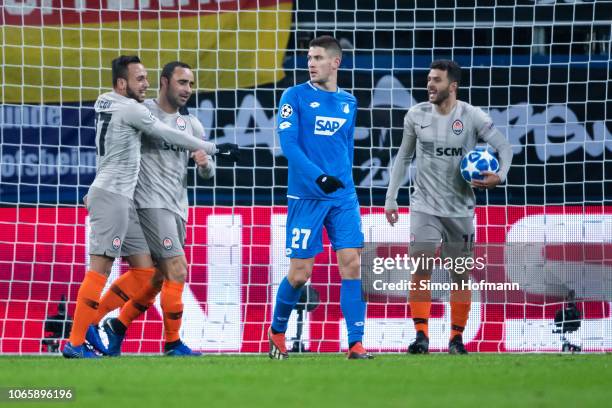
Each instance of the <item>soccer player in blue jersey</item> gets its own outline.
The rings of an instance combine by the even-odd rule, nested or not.
[[[286,253],[290,260],[288,276],[284,278],[278,289],[272,324],[268,332],[270,348],[269,358],[287,359],[285,332],[291,312],[300,297],[301,289],[311,276],[315,256],[322,251],[322,228],[326,228],[330,240],[337,255],[339,270],[342,278],[340,304],[348,329],[349,359],[368,359],[374,357],[362,347],[366,309],[366,305],[361,296],[360,253],[363,243],[359,205],[352,177],[354,125],[357,113],[356,97],[337,87],[337,75],[342,56],[342,49],[337,40],[329,36],[314,38],[309,44],[308,61],[310,81],[287,89],[281,97],[277,128],[283,152],[288,160],[288,214],[286,228]]]

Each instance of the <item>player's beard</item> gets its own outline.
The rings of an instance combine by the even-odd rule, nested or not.
[[[144,100],[144,98],[140,98],[139,93],[134,92],[129,86],[127,87],[126,88],[126,93],[128,97],[135,100],[139,102],[143,102]]]
[[[188,100],[184,103],[182,101],[180,94],[176,93],[176,94],[167,93],[166,97],[169,104],[173,107],[177,109],[183,108],[186,104]]]
[[[432,103],[436,105],[439,105],[443,103],[450,95],[449,87],[446,88],[438,91],[436,97]]]

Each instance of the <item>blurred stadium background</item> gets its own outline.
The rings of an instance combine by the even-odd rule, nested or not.
[[[357,121],[354,175],[362,210],[366,241],[408,241],[408,217],[395,229],[386,228],[382,208],[392,160],[401,142],[403,115],[412,104],[426,99],[425,78],[432,59],[453,58],[465,68],[460,98],[488,111],[513,146],[514,160],[506,185],[478,195],[477,241],[483,243],[525,242],[586,243],[601,247],[609,260],[612,241],[612,64],[611,53],[612,1],[484,0],[129,0],[3,0],[1,8],[0,165],[0,353],[28,354],[52,351],[64,318],[73,314],[75,298],[87,266],[87,213],[80,202],[95,174],[94,117],[92,106],[97,95],[110,89],[110,60],[120,54],[138,53],[149,71],[151,97],[155,96],[160,65],[179,58],[195,67],[198,91],[189,103],[213,141],[239,143],[248,154],[237,166],[219,161],[217,177],[208,182],[189,174],[190,219],[187,254],[191,265],[182,336],[191,347],[211,352],[267,352],[265,331],[271,318],[275,289],[289,267],[284,250],[287,167],[274,131],[275,114],[282,90],[307,79],[306,54],[308,41],[318,34],[333,34],[346,50],[339,84],[356,95],[360,108]],[[526,283],[523,290],[492,298],[481,292],[464,335],[470,351],[558,351],[561,347],[560,335],[553,333],[555,314],[564,300]],[[339,278],[329,246],[317,259],[312,284],[321,297],[315,309],[305,313],[302,340],[311,352],[337,352],[346,347],[339,304]],[[369,305],[365,346],[375,352],[404,350],[414,334],[408,306],[400,302]],[[571,339],[586,351],[612,351],[612,318],[609,301],[581,302],[582,326]],[[126,352],[160,353],[162,324],[158,310],[153,308],[130,328],[124,347]],[[441,296],[431,321],[432,347],[444,351],[450,315]],[[507,282],[503,257],[490,278]],[[411,172],[400,194],[400,205],[407,205]],[[559,260],[536,258],[543,270]],[[298,324],[293,316],[288,335],[295,336]],[[116,262],[111,280],[125,268]]]

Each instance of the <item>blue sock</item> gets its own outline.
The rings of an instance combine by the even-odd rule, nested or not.
[[[274,313],[272,323],[272,329],[277,333],[282,333],[286,332],[289,318],[295,305],[299,300],[301,292],[301,288],[293,288],[286,276],[282,281],[277,292]]]
[[[355,279],[351,280],[347,279],[342,279],[340,298],[340,303],[342,312],[345,318],[348,331],[348,343],[350,345],[356,342],[362,342],[364,333],[364,329],[366,309],[366,303],[362,300],[361,293],[361,279]]]

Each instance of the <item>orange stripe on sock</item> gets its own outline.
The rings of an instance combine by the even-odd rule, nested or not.
[[[150,280],[145,283],[140,291],[130,300],[122,308],[118,319],[127,327],[141,314],[147,310],[154,302],[156,297],[159,292],[159,289],[153,286]]]
[[[72,328],[69,340],[73,346],[80,346],[85,341],[85,335],[89,325],[93,322],[96,317],[101,293],[105,285],[107,278],[103,275],[91,270],[86,273],[77,295],[77,303],[74,316]]]
[[[427,337],[428,335],[428,319],[430,318],[431,310],[431,291],[428,289],[421,289],[421,282],[430,279],[430,277],[421,275],[413,274],[412,279],[414,289],[410,291],[410,302],[411,314],[413,319],[424,319],[425,321],[419,321],[414,323],[416,331],[423,331]]]
[[[155,272],[155,268],[130,268],[129,270],[114,281],[108,291],[102,297],[95,322],[93,323],[98,324],[103,317],[110,312],[121,307],[132,298],[145,286],[146,282],[151,280]]]
[[[182,295],[184,284],[179,282],[165,280],[162,286],[160,299],[164,317],[165,342],[173,342],[180,339],[179,331],[182,323],[182,316],[183,310]]]
[[[450,294],[451,314],[451,331],[450,338],[452,339],[455,335],[459,334],[461,335],[467,323],[471,306],[471,290],[452,290]]]

